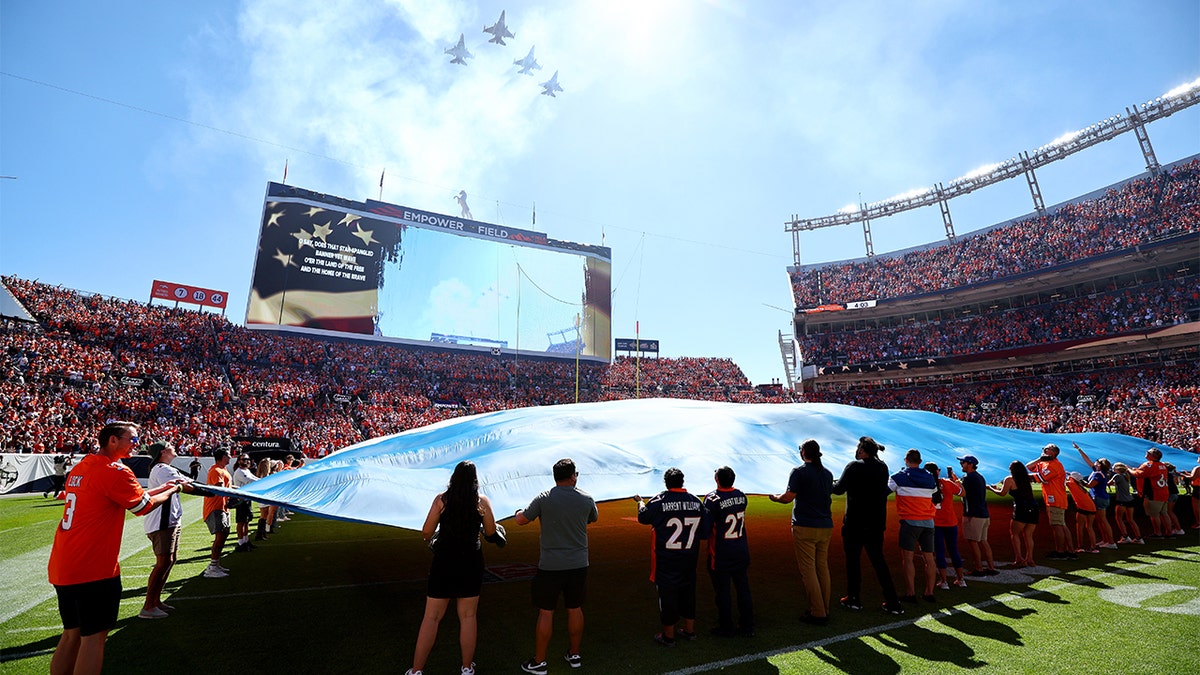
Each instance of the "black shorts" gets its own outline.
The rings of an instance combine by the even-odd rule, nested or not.
[[[539,568],[531,584],[531,593],[534,606],[540,609],[552,611],[556,608],[558,596],[562,594],[565,608],[570,609],[581,607],[585,599],[586,578],[588,567],[566,570],[544,570]]]
[[[661,584],[657,586],[660,612],[660,621],[663,626],[671,626],[678,622],[680,618],[694,620],[696,616],[695,583],[691,584],[675,585],[670,586]]]
[[[1037,525],[1040,519],[1040,515],[1037,507],[1033,505],[1027,506],[1015,506],[1013,520],[1020,523],[1026,524]]]
[[[252,508],[251,504],[248,500],[244,500],[235,506],[235,522],[239,524],[244,523],[249,523],[252,518]]]
[[[117,576],[112,578],[79,584],[60,586],[55,586],[60,614],[64,630],[79,629],[81,637],[109,631],[116,627],[122,590],[121,578]]]
[[[443,552],[435,551],[434,559],[429,573],[427,587],[427,596],[431,598],[450,599],[478,597],[481,593],[484,565],[482,550],[477,549],[469,552]]]
[[[901,521],[899,531],[899,547],[906,551],[914,551],[919,546],[922,553],[934,554],[934,527],[917,526],[905,521]]]

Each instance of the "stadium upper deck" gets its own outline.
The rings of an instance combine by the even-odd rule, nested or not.
[[[1002,293],[1006,284],[1034,284],[1036,277],[1059,272],[1068,267],[1085,270],[1103,263],[1109,253],[1138,251],[1143,246],[1197,233],[1200,228],[1200,159],[1190,158],[1167,167],[1158,177],[1142,176],[1064,204],[1046,214],[1000,224],[954,240],[871,258],[810,265],[789,268],[797,311],[867,301],[884,304],[890,301],[920,302],[923,295],[941,296],[986,286],[983,292]]]
[[[1174,165],[1157,177],[1144,176],[1069,203],[1044,216],[1005,223],[953,243],[923,247],[876,260],[849,261],[791,269],[797,302],[796,333],[806,362],[820,368],[817,383],[883,381],[899,376],[924,377],[1165,349],[1196,344],[1200,315],[1196,261],[1200,256],[1200,162],[1193,158]],[[805,304],[830,298],[848,299],[861,309],[846,310],[842,304],[829,303],[804,311]]]

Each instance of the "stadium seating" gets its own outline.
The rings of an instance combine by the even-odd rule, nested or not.
[[[913,316],[902,317],[900,325],[859,327],[855,322],[822,325],[817,331],[799,337],[807,361],[824,365],[871,364],[879,362],[983,353],[1097,337],[1117,335],[1200,320],[1200,278],[1195,262],[1185,264],[1186,274],[1171,269],[1162,270],[1169,279],[1071,297],[1064,297],[1018,308],[996,305],[990,310],[983,304],[968,314],[957,313],[953,318],[920,320]]]
[[[797,309],[867,300],[884,300],[931,293],[1007,278],[1093,257],[1106,253],[1197,231],[1200,220],[1200,160],[1194,160],[1152,177],[1142,178],[1110,190],[1100,198],[1069,203],[1056,212],[1026,219],[959,238],[954,242],[927,246],[901,254],[877,256],[873,259],[801,267],[791,271],[792,288]]]

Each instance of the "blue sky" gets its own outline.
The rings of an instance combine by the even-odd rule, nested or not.
[[[756,384],[783,377],[776,333],[789,327],[791,242],[783,221],[825,215],[860,199],[871,202],[961,176],[976,167],[1015,156],[1200,77],[1200,5],[1193,0],[1150,2],[670,2],[329,2],[325,0],[64,3],[5,0],[0,13],[0,176],[0,221],[0,271],[92,292],[146,300],[153,278],[229,291],[231,319],[242,322],[266,182],[281,179],[286,160],[289,184],[354,199],[380,198],[379,175],[386,168],[382,200],[456,215],[455,193],[466,189],[475,219],[547,232],[556,238],[612,247],[614,337],[631,337],[638,321],[643,337],[660,339],[664,356],[731,356]],[[1045,202],[1053,204],[1145,170],[1135,138],[1130,134],[1038,171]],[[950,203],[959,234],[1031,211],[1027,186],[1017,179]],[[877,254],[943,238],[940,213],[931,209],[871,223]],[[1163,163],[1200,152],[1200,110],[1193,109],[1149,126],[1150,140]],[[807,263],[862,256],[862,229],[852,226],[804,235],[801,254]],[[515,35],[505,47],[487,43],[482,28],[503,10]],[[475,58],[461,68],[442,53],[462,32]],[[543,69],[524,77],[511,64],[534,45]],[[563,92],[555,99],[538,95],[538,85],[558,69]]]

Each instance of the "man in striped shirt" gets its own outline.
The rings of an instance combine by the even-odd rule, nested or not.
[[[922,459],[919,450],[911,449],[905,455],[905,469],[891,476],[888,486],[896,495],[900,525],[899,544],[901,549],[906,593],[901,599],[908,602],[916,602],[914,555],[918,546],[924,559],[925,579],[923,598],[930,602],[935,602],[934,590],[936,578],[936,567],[934,557],[934,519],[937,511],[932,499],[937,485],[934,477],[921,467]]]

